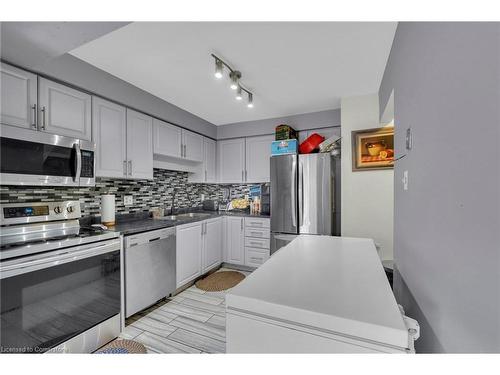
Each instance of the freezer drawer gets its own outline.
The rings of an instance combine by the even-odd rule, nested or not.
[[[271,233],[270,244],[270,255],[272,255],[281,248],[285,246],[296,238],[298,235],[293,234],[277,233]]]
[[[176,288],[176,243],[175,228],[169,228],[160,230],[147,232],[142,234],[130,236],[125,238],[125,302],[126,318],[153,304],[157,301],[171,294]]]

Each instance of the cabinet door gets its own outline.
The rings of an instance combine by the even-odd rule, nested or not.
[[[153,156],[152,133],[152,119],[151,117],[135,111],[127,109],[127,174],[129,178],[138,179],[153,179]]]
[[[262,136],[246,138],[246,159],[245,182],[250,182],[254,183],[261,182],[270,182],[270,167],[271,147],[271,143],[274,139],[274,135],[265,135],[267,136]]]
[[[196,223],[178,226],[176,230],[176,285],[177,289],[202,274],[201,273],[202,237],[202,225],[201,221]]]
[[[91,140],[91,96],[85,93],[55,82],[40,77],[39,82],[39,129],[54,134],[72,137],[87,140]]]
[[[204,156],[205,178],[205,182],[210,183],[216,183],[216,141],[210,139],[204,138]]]
[[[37,77],[36,75],[14,67],[1,62],[0,69],[0,122],[4,124],[22,127],[37,130],[36,118],[37,108],[36,110],[37,100]]]
[[[244,264],[245,260],[244,253],[244,217],[227,217],[226,237],[227,245],[227,262],[234,264]]]
[[[207,220],[203,223],[205,227],[204,234],[202,264],[202,274],[217,266],[221,264],[222,260],[222,235],[223,231],[222,226],[222,218],[217,218],[215,219]]]
[[[217,142],[218,153],[217,158],[218,158],[217,169],[219,176],[219,183],[240,183],[244,182],[245,156],[245,140],[243,137],[238,139],[222,140]]]
[[[160,120],[153,119],[153,133],[154,145],[153,149],[155,154],[179,158],[181,157],[182,129],[176,126],[172,125]]]
[[[126,108],[97,97],[92,97],[92,132],[94,141],[96,144],[96,176],[101,177],[108,177],[115,178],[126,177]]]
[[[203,138],[202,136],[192,132],[184,130],[182,130],[183,148],[184,146],[183,154],[184,158],[188,160],[199,162],[203,162]]]

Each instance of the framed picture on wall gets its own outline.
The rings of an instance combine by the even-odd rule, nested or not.
[[[394,163],[394,127],[386,127],[353,131],[351,135],[352,141],[352,171],[358,171],[388,169],[393,169]]]

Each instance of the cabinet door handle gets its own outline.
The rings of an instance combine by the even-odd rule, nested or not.
[[[247,170],[245,170],[245,183],[247,180]]]
[[[243,218],[241,218],[241,231],[243,231]]]
[[[128,163],[128,174],[131,175],[132,175],[132,160],[129,160]]]
[[[33,116],[32,127],[33,129],[37,129],[37,105],[35,104],[31,107],[33,112],[32,114]]]
[[[242,170],[242,182],[244,182],[244,170]]]
[[[185,143],[184,148],[184,157],[187,157],[187,146]]]
[[[125,159],[123,162],[123,175],[126,176],[127,174],[127,162]]]
[[[205,169],[205,183],[207,180],[207,172]]]
[[[46,122],[46,109],[44,105],[41,110],[42,114],[42,121],[41,130],[45,130]]]

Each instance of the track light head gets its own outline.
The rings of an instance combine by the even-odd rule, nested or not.
[[[248,93],[248,101],[247,106],[248,108],[252,108],[254,107],[253,102],[253,95],[252,93]]]
[[[215,61],[215,74],[214,72],[215,78],[220,79],[223,77],[223,64],[221,60],[216,58]]]
[[[232,71],[229,76],[231,80],[231,83],[230,88],[233,90],[237,90],[239,86],[239,80],[241,77],[241,72],[237,71]]]
[[[238,86],[237,90],[236,99],[236,100],[241,101],[243,97],[242,96],[242,90],[241,86]]]

